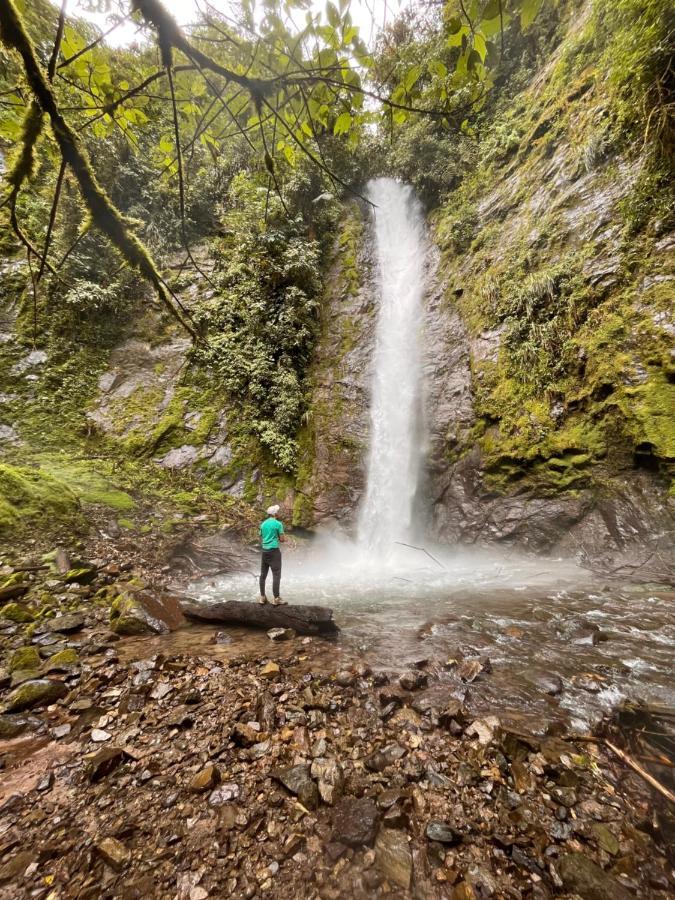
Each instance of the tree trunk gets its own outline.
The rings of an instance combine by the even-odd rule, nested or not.
[[[318,606],[301,606],[291,605],[275,606],[267,604],[233,601],[203,604],[192,601],[181,603],[182,611],[188,618],[203,621],[260,628],[285,627],[294,629],[298,634],[331,637],[338,635],[339,629],[333,619],[333,610]]]

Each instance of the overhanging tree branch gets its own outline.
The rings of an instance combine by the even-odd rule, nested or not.
[[[94,174],[86,151],[75,133],[65,120],[59,109],[55,96],[37,60],[34,49],[12,0],[0,0],[0,37],[5,45],[19,54],[22,60],[26,78],[40,109],[49,117],[53,133],[63,159],[70,168],[77,181],[83,198],[95,223],[121,253],[129,264],[140,271],[152,284],[161,302],[193,337],[197,337],[195,330],[183,315],[176,309],[168,295],[156,265],[149,252],[132,231],[122,215],[99,184]]]

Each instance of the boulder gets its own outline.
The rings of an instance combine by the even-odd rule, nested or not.
[[[166,634],[180,626],[184,621],[179,602],[176,598],[168,594],[151,595],[147,592],[137,592],[130,590],[123,590],[112,602],[110,613],[110,628],[119,635]]]

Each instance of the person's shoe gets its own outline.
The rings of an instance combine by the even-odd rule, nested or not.
[[[278,606],[281,605],[287,605],[286,601],[282,600],[280,597],[274,597],[272,601],[272,605]]]
[[[266,596],[264,595],[260,595],[259,600],[258,602],[262,605],[266,604],[269,602]]]

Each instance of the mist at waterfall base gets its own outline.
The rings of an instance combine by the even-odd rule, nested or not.
[[[471,686],[473,701],[483,700],[487,709],[497,707],[536,716],[564,713],[583,730],[591,719],[635,689],[637,678],[642,696],[657,702],[673,702],[669,689],[675,670],[669,649],[675,637],[662,601],[654,597],[598,591],[594,577],[570,561],[527,557],[512,550],[438,546],[415,522],[416,499],[424,452],[422,361],[422,329],[427,255],[422,211],[410,188],[391,179],[376,179],[367,186],[373,209],[379,303],[373,365],[366,488],[357,516],[355,538],[327,529],[295,548],[286,544],[283,551],[282,594],[290,603],[330,605],[342,630],[340,644],[343,652],[366,653],[373,663],[401,669],[423,656],[489,655],[496,674]],[[256,600],[259,593],[254,561],[249,571],[192,586],[200,600],[221,599]],[[574,688],[573,674],[591,671],[599,662],[615,666],[622,674],[607,680],[595,694]],[[535,686],[543,671],[570,679],[560,704]],[[585,627],[614,629],[615,638],[604,646],[600,660],[594,643],[574,643]],[[509,626],[523,632],[519,640],[506,636]]]

